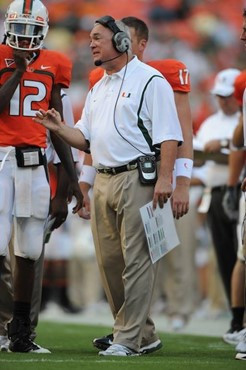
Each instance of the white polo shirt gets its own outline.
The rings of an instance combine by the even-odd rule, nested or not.
[[[93,160],[93,164],[96,168],[105,167],[116,167],[126,164],[144,154],[149,155],[155,153],[151,145],[156,145],[168,140],[183,141],[182,133],[176,110],[173,91],[170,85],[157,70],[141,62],[135,56],[131,61],[118,72],[111,75],[105,74],[103,78],[98,82],[95,85],[88,94],[82,116],[75,127],[81,130],[85,137],[90,143],[90,148]]]

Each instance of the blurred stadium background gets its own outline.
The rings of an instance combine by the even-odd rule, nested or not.
[[[112,0],[42,0],[49,10],[50,24],[50,30],[45,44],[48,48],[62,51],[73,60],[73,82],[70,91],[74,108],[75,119],[79,119],[88,87],[87,76],[93,65],[90,53],[88,38],[89,32],[95,20],[102,15],[109,14],[118,19],[125,16],[136,16],[142,18],[148,25],[150,29],[150,40],[145,56],[146,60],[173,58],[183,61],[190,70],[192,86],[191,98],[194,126],[195,130],[207,115],[211,113],[214,109],[212,100],[208,93],[214,76],[220,69],[231,67],[244,69],[245,63],[245,57],[243,43],[239,40],[242,23],[242,12],[245,0]],[[4,34],[3,23],[5,12],[10,0],[0,0],[0,37]]]
[[[88,89],[88,75],[93,66],[89,45],[89,34],[94,22],[98,17],[108,14],[118,19],[127,16],[136,16],[142,19],[148,24],[150,31],[150,38],[145,55],[145,60],[172,58],[178,59],[185,63],[190,71],[192,90],[190,96],[194,127],[194,133],[203,120],[215,110],[215,100],[209,93],[214,77],[219,70],[232,67],[242,69],[246,69],[244,44],[240,40],[243,7],[246,6],[246,0],[42,0],[49,10],[50,28],[45,44],[47,48],[61,51],[69,56],[73,63],[73,74],[72,85],[68,92],[71,97],[75,116],[75,120],[79,119]],[[89,292],[95,291],[94,296],[86,296],[85,301],[89,302],[100,295],[100,285],[95,270],[95,262],[89,223],[81,225],[81,221],[77,217],[70,236],[66,225],[58,230],[58,237],[60,232],[60,239],[51,238],[51,242],[66,250],[67,258],[71,258],[71,244],[79,250],[73,256],[80,256],[82,249],[86,263],[82,266],[89,276],[82,286],[88,286]],[[218,335],[222,335],[228,327],[230,318],[228,313],[219,321],[213,319],[210,326],[204,319],[204,315],[193,318],[183,333]],[[94,312],[91,308],[80,317],[80,322],[110,325],[112,320],[108,307],[104,307],[104,311],[100,307],[100,317],[96,318],[98,310]],[[0,0],[0,41],[3,37],[4,31],[3,23],[6,10],[11,0]],[[160,331],[168,328],[168,318],[164,321],[162,315],[156,323]],[[61,318],[56,309],[43,318],[53,321],[56,316]],[[64,317],[64,321],[73,322],[79,319],[73,315]],[[71,242],[71,235],[76,236],[76,241]],[[98,286],[99,294],[94,288]],[[81,290],[81,279],[78,284]],[[91,257],[93,258],[90,266],[89,262]],[[80,264],[79,270],[80,274],[82,269]]]

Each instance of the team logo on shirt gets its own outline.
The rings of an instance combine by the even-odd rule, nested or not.
[[[50,66],[41,65],[41,69],[43,70],[50,69],[52,67]]]
[[[15,63],[14,59],[11,59],[5,58],[5,62],[7,67],[9,67]]]
[[[131,94],[132,93],[129,93],[123,92],[121,96],[126,98],[130,98]]]

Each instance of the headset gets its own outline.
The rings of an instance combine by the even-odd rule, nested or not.
[[[129,50],[131,45],[131,41],[129,35],[125,32],[120,30],[116,23],[114,18],[110,16],[106,15],[98,19],[95,23],[98,23],[105,27],[109,28],[113,33],[112,42],[113,46],[117,52],[121,53],[125,53]]]

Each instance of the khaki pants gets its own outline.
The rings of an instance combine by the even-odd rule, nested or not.
[[[157,272],[157,263],[153,265],[150,258],[143,226],[140,215],[139,208],[153,199],[153,186],[142,186],[139,181],[137,169],[121,173],[117,175],[98,174],[95,179],[92,207],[92,229],[98,263],[104,289],[115,320],[114,327],[114,343],[119,343],[137,351],[141,345],[149,344],[158,339],[153,322],[148,316]]]

